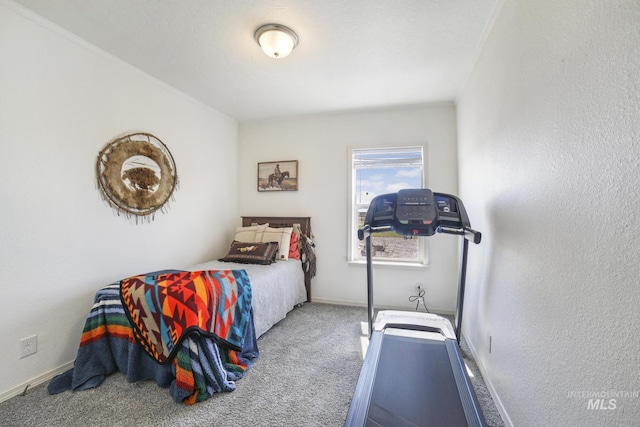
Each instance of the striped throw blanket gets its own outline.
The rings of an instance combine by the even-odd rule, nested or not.
[[[235,390],[235,383],[255,361],[259,355],[251,310],[244,331],[240,352],[219,344],[215,339],[198,333],[189,333],[179,342],[172,363],[160,364],[146,353],[142,346],[138,343],[121,300],[120,282],[116,282],[98,291],[95,296],[94,303],[85,323],[74,367],[53,379],[48,386],[49,393],[54,394],[68,390],[79,391],[99,386],[106,375],[119,371],[125,373],[128,381],[153,380],[161,387],[168,387],[171,395],[175,401],[190,404],[206,400],[218,392],[226,392]],[[152,273],[145,276],[176,273],[175,269]]]

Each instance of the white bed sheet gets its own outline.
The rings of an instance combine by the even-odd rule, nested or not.
[[[237,269],[244,269],[249,277],[252,289],[252,302],[256,337],[260,337],[279,321],[285,318],[287,313],[297,305],[306,301],[306,290],[304,282],[304,275],[300,261],[291,259],[286,261],[281,260],[269,265],[261,265],[224,262],[215,260],[196,265],[192,270]]]

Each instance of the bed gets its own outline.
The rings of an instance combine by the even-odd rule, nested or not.
[[[161,387],[168,388],[171,396],[176,402],[191,404],[206,400],[216,393],[234,391],[236,383],[259,357],[258,339],[296,306],[311,300],[311,278],[315,273],[315,256],[310,245],[311,229],[309,217],[242,217],[242,226],[238,226],[228,254],[220,259],[177,270],[163,270],[130,277],[105,286],[96,293],[93,306],[86,320],[73,368],[55,377],[48,385],[49,394],[54,394],[69,390],[77,391],[98,387],[107,375],[119,371],[125,373],[128,381],[153,380]],[[179,307],[193,309],[172,314],[173,319],[159,318],[166,305],[173,304],[164,293],[177,285],[180,289],[173,297],[180,298]],[[195,299],[208,302],[208,306],[190,305]],[[184,324],[190,317],[203,324]],[[262,249],[270,259],[257,258]]]

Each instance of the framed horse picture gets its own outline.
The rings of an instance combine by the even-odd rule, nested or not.
[[[262,162],[258,163],[257,182],[257,190],[260,192],[275,191],[298,191],[298,160],[288,160],[286,161]]]

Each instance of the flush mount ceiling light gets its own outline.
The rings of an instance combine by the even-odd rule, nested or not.
[[[296,46],[298,42],[298,38],[294,31],[287,27],[279,24],[268,24],[262,26],[256,30],[254,37],[264,52],[269,56],[279,59],[288,56]]]

